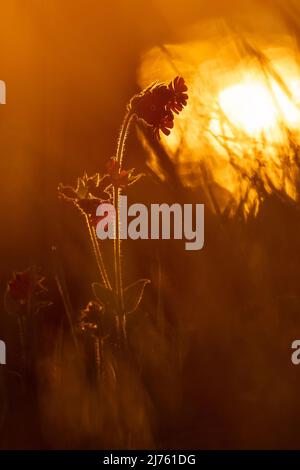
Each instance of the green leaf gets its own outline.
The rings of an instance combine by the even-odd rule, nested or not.
[[[142,299],[145,286],[151,282],[150,280],[146,279],[140,279],[127,287],[124,291],[124,302],[126,315],[132,313],[137,310]]]

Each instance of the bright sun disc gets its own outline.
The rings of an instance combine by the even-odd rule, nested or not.
[[[275,131],[280,122],[284,122],[289,127],[293,127],[299,125],[300,119],[299,109],[275,82],[269,87],[261,83],[254,83],[243,83],[230,86],[219,93],[219,103],[223,112],[233,125],[240,128],[251,136],[257,136],[263,133],[266,134],[271,131]]]

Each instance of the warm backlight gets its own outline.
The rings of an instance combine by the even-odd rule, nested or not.
[[[292,95],[287,95],[276,82],[268,85],[254,81],[246,81],[228,87],[221,91],[218,98],[221,109],[229,121],[235,126],[239,128],[251,136],[256,137],[262,134],[268,137],[272,134],[276,139],[276,132],[279,133],[282,126],[295,127],[300,124],[300,113],[298,107],[293,99]],[[296,82],[292,81],[293,88],[296,90]]]

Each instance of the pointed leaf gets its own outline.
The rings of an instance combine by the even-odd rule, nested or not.
[[[65,199],[72,200],[76,199],[77,196],[75,190],[70,186],[64,186],[64,185],[60,183],[58,187],[58,192],[60,197]]]
[[[84,198],[86,194],[85,185],[83,180],[84,179],[79,177],[78,179],[77,177],[77,183],[76,192],[77,198],[82,199],[80,198]]]
[[[142,299],[145,286],[151,282],[150,280],[146,279],[140,279],[127,287],[124,291],[124,300],[125,310],[126,314],[133,313],[138,307]]]
[[[115,305],[115,297],[114,292],[106,287],[102,284],[94,282],[92,285],[93,292],[95,296],[100,303],[101,305],[106,306],[114,307]]]
[[[130,186],[137,182],[141,177],[146,176],[143,173],[133,176],[130,177],[129,182],[127,185],[128,186]]]

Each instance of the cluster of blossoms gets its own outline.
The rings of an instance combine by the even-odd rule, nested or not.
[[[160,139],[160,132],[168,136],[174,125],[174,117],[182,111],[188,101],[187,88],[183,77],[177,77],[168,84],[156,82],[132,98],[128,105],[126,115],[120,133],[115,155],[108,160],[103,176],[98,173],[91,176],[85,174],[78,178],[74,187],[60,184],[58,190],[59,196],[74,205],[84,216],[100,276],[99,282],[92,283],[93,299],[88,302],[85,308],[81,308],[75,316],[59,261],[55,258],[56,273],[55,278],[59,292],[62,298],[75,348],[78,348],[77,334],[90,350],[88,341],[92,338],[97,378],[105,371],[103,358],[106,351],[111,349],[111,345],[117,345],[119,350],[127,345],[126,316],[137,311],[144,295],[144,289],[151,281],[142,278],[128,285],[124,285],[123,274],[120,230],[122,225],[119,217],[115,217],[115,241],[113,247],[113,261],[111,269],[107,269],[105,258],[102,254],[96,228],[100,220],[107,215],[97,216],[97,208],[104,203],[114,204],[116,214],[119,214],[121,193],[141,178],[142,174],[136,174],[134,169],[124,169],[122,165],[126,141],[130,124],[134,120],[140,121],[151,128],[155,137]],[[20,338],[20,349],[22,353],[22,376],[31,378],[31,372],[37,370],[34,359],[35,347],[35,318],[40,310],[52,304],[48,299],[48,291],[44,284],[45,279],[36,267],[33,266],[26,270],[13,273],[12,279],[8,282],[5,294],[5,306],[7,313],[14,316],[18,323]],[[116,376],[111,360],[109,367]],[[106,339],[111,343],[106,349]]]
[[[155,83],[132,98],[128,106],[128,111],[153,129],[155,136],[159,139],[159,132],[169,135],[174,123],[174,114],[178,114],[186,106],[188,97],[187,93],[187,87],[182,77],[176,77],[173,81],[168,84],[160,83]],[[58,185],[59,196],[74,203],[79,208],[81,212],[88,216],[93,226],[95,226],[99,220],[95,216],[97,207],[103,202],[110,202],[113,187],[116,188],[124,189],[133,184],[143,175],[134,175],[134,169],[126,170],[121,168],[117,158],[112,157],[109,161],[106,167],[106,174],[101,178],[99,172],[92,176],[85,174],[81,177],[77,179],[77,185],[75,188],[70,186]]]
[[[115,268],[115,291],[111,287],[105,266],[95,234],[95,229],[98,223],[105,215],[100,217],[96,215],[97,209],[102,203],[113,203],[117,208],[121,190],[125,190],[141,178],[142,174],[135,174],[133,169],[127,170],[122,167],[123,153],[128,129],[132,118],[136,118],[152,129],[155,137],[160,139],[160,131],[167,136],[174,125],[175,114],[179,114],[187,104],[188,97],[186,84],[182,77],[177,77],[168,84],[164,83],[155,83],[133,97],[129,103],[125,120],[120,135],[116,156],[110,158],[106,166],[106,172],[102,177],[98,172],[92,176],[85,174],[77,179],[76,187],[60,185],[58,189],[60,197],[74,204],[86,218],[95,253],[104,284],[94,283],[93,289],[96,300],[90,301],[86,307],[80,311],[79,324],[79,330],[99,337],[100,331],[110,330],[104,326],[106,316],[102,314],[107,311],[133,313],[137,308],[142,299],[144,288],[150,282],[146,279],[140,279],[124,289],[122,285],[120,246],[118,242],[114,244]],[[117,226],[116,236],[119,230]]]
[[[30,313],[36,313],[41,309],[52,304],[44,298],[44,294],[47,293],[47,289],[44,285],[45,277],[41,276],[35,266],[31,266],[26,270],[13,273],[12,279],[8,282],[5,297],[5,306],[7,311],[12,314],[22,315]]]
[[[137,95],[132,98],[129,104],[129,111],[135,114],[138,118],[143,120],[146,124],[153,128],[155,136],[159,139],[159,131],[163,132],[165,135],[169,135],[174,125],[174,113],[177,114],[186,106],[188,98],[187,91],[187,87],[183,78],[177,76],[174,80],[167,85],[162,83],[154,83]]]
[[[20,302],[21,305],[27,303],[32,295],[41,293],[47,291],[43,284],[45,279],[45,278],[39,275],[36,271],[29,267],[26,271],[18,272],[13,273],[13,278],[9,281],[8,286],[8,291],[12,298],[16,301]]]
[[[71,202],[85,215],[87,215],[92,225],[95,227],[101,218],[96,216],[97,207],[102,203],[111,202],[112,192],[113,187],[123,189],[135,183],[143,174],[134,175],[134,169],[126,170],[120,170],[118,163],[114,157],[112,157],[107,164],[107,173],[101,177],[99,173],[89,177],[86,173],[81,177],[78,178],[76,187],[66,186],[60,184],[58,188],[59,195],[61,198]]]
[[[106,176],[101,178],[99,172],[92,176],[89,176],[85,173],[82,177],[77,178],[77,183],[76,187],[59,185],[58,190],[59,197],[73,203],[80,211],[80,212],[88,217],[92,225],[96,225],[97,221],[95,217],[97,207],[105,200],[109,200],[109,194],[107,190],[109,183]]]

